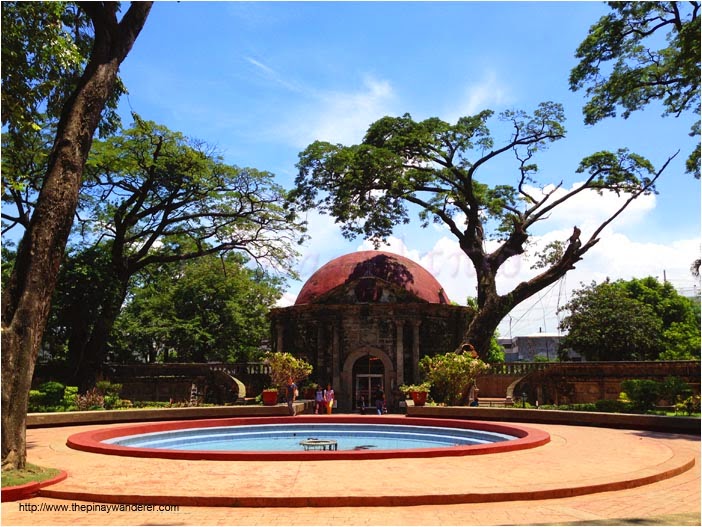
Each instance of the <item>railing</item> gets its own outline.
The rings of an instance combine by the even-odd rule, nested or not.
[[[174,376],[191,377],[194,375],[204,375],[210,372],[221,371],[235,377],[266,375],[270,375],[270,366],[266,363],[170,363],[148,364],[131,364],[127,365],[115,364],[109,364],[104,368],[109,371],[118,372],[121,376],[136,377],[152,376],[156,375],[163,376]]]
[[[526,375],[534,371],[543,370],[547,369],[553,363],[541,362],[517,362],[513,363],[500,363],[491,365],[486,374],[499,375],[522,376]]]
[[[609,361],[587,362],[520,362],[493,364],[485,374],[492,375],[524,376],[535,371],[541,371],[549,369],[562,369],[571,374],[584,375],[594,375],[601,374],[603,368],[613,372],[618,370],[624,376],[638,376],[655,375],[658,371],[675,376],[700,376],[700,361],[691,361]]]
[[[235,377],[247,375],[270,375],[270,365],[263,363],[208,363],[207,365],[211,371],[224,371]]]

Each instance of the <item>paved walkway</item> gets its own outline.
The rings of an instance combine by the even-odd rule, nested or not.
[[[117,457],[74,451],[64,445],[68,435],[98,427],[96,425],[28,430],[29,462],[68,470],[69,479],[45,489],[42,496],[22,502],[2,504],[3,525],[124,525],[147,524],[213,525],[517,525],[579,522],[583,524],[626,524],[625,518],[638,524],[700,525],[700,442],[698,437],[648,432],[556,425],[530,425],[549,432],[551,443],[531,450],[457,458],[350,461],[244,462],[187,461]],[[383,503],[403,503],[399,506],[346,507],[350,497],[384,496]],[[137,510],[136,505],[112,511],[106,503],[154,503],[153,510]],[[285,506],[291,504],[302,505],[314,496],[328,498],[327,507]],[[460,496],[463,503],[445,503],[445,496]],[[262,507],[240,506],[258,504]]]

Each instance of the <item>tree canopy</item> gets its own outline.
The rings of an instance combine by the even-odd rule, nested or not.
[[[532,114],[521,111],[505,111],[499,117],[509,125],[510,136],[502,142],[496,142],[487,125],[494,112],[488,110],[461,118],[453,125],[434,117],[417,123],[408,113],[400,117],[385,117],[371,124],[361,144],[348,146],[317,141],[300,153],[295,189],[289,195],[292,210],[316,209],[334,217],[347,237],[363,236],[378,243],[391,234],[396,224],[409,222],[409,205],[418,206],[423,227],[431,222],[442,223],[448,228],[472,263],[476,273],[478,314],[472,320],[465,338],[484,358],[497,325],[512,308],[566,274],[598,240],[603,229],[640,195],[654,191],[655,182],[667,164],[657,171],[645,158],[625,150],[597,152],[583,159],[575,172],[583,180],[566,191],[562,182],[549,187],[537,180],[538,168],[533,158],[565,135],[563,108],[558,103],[542,102]],[[620,208],[582,241],[578,226],[546,263],[546,270],[506,294],[497,294],[496,276],[498,270],[509,258],[525,253],[532,226],[548,218],[553,209],[586,190],[601,193],[611,191],[628,197]],[[488,176],[491,163],[510,154],[515,157],[510,183],[492,183]],[[500,242],[496,249],[489,253],[486,243],[492,239]]]
[[[77,88],[89,59],[95,35],[91,20],[83,9],[75,2],[1,2],[2,18],[2,85],[1,100],[3,131],[2,179],[4,205],[2,210],[3,234],[18,225],[26,229],[48,166],[49,156],[64,103]],[[127,91],[117,76],[114,87],[107,97],[98,125],[99,134],[104,136],[115,131],[121,122],[116,110],[119,97]]]
[[[132,277],[147,267],[188,260],[237,250],[248,255],[260,265],[269,265],[282,274],[294,275],[295,247],[301,227],[283,207],[285,192],[275,183],[273,174],[249,168],[240,168],[226,163],[206,144],[135,116],[134,126],[104,140],[96,140],[86,165],[75,232],[89,252],[101,245],[103,258],[93,260],[94,270],[83,278],[91,282],[94,293],[86,302],[68,297],[63,305],[69,312],[83,310],[85,317],[73,317],[68,349],[69,360],[77,367],[72,380],[84,389],[91,387],[95,376],[106,356],[108,338],[126,297]],[[79,303],[74,310],[70,303]]]
[[[699,303],[678,294],[670,283],[661,283],[653,277],[641,279],[607,281],[600,284],[593,283],[575,291],[571,301],[560,310],[569,313],[561,322],[560,329],[568,332],[561,344],[561,350],[571,349],[589,360],[613,361],[620,360],[679,360],[700,358],[700,308]]]
[[[268,312],[281,295],[282,279],[257,268],[246,267],[247,259],[241,253],[231,253],[223,257],[212,255],[178,264],[155,265],[141,273],[136,286],[131,289],[127,305],[117,320],[109,344],[108,358],[118,362],[128,361],[233,362],[244,362],[258,359],[258,354],[269,333]]]
[[[693,123],[690,135],[698,138],[700,133],[700,2],[648,2],[608,2],[611,11],[590,28],[589,34],[577,49],[576,56],[580,61],[570,74],[570,86],[573,91],[584,89],[589,99],[583,110],[586,123],[593,124],[605,118],[616,116],[617,108],[621,108],[623,118],[657,100],[662,103],[665,115],[679,116],[686,111],[693,111]],[[700,166],[700,142],[687,160],[687,171],[699,178]]]

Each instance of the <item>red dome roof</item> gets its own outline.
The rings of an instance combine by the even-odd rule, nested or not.
[[[343,285],[375,278],[401,288],[417,298],[418,302],[439,303],[445,304],[449,302],[439,282],[425,269],[411,260],[402,256],[382,251],[361,251],[348,254],[332,260],[316,271],[303,286],[296,300],[295,305],[316,303],[327,294]]]

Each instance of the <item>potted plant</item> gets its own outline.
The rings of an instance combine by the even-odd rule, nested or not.
[[[275,405],[278,400],[278,388],[267,388],[262,391],[262,396],[261,394],[262,400],[264,405]]]
[[[434,396],[438,402],[444,402],[450,406],[465,404],[471,387],[475,384],[475,379],[489,367],[486,363],[475,357],[470,348],[465,352],[450,352],[443,354],[423,357],[419,363],[420,370],[431,385]]]
[[[313,369],[311,365],[304,360],[294,357],[291,353],[275,352],[268,352],[264,354],[264,362],[269,365],[272,386],[277,387],[276,394],[278,389],[285,387],[289,378],[292,378],[294,383],[298,383],[310,375]]]
[[[400,391],[405,394],[405,396],[409,395],[413,401],[415,406],[424,406],[426,402],[429,391],[430,391],[431,385],[429,382],[424,382],[420,384],[404,385],[399,387]]]

